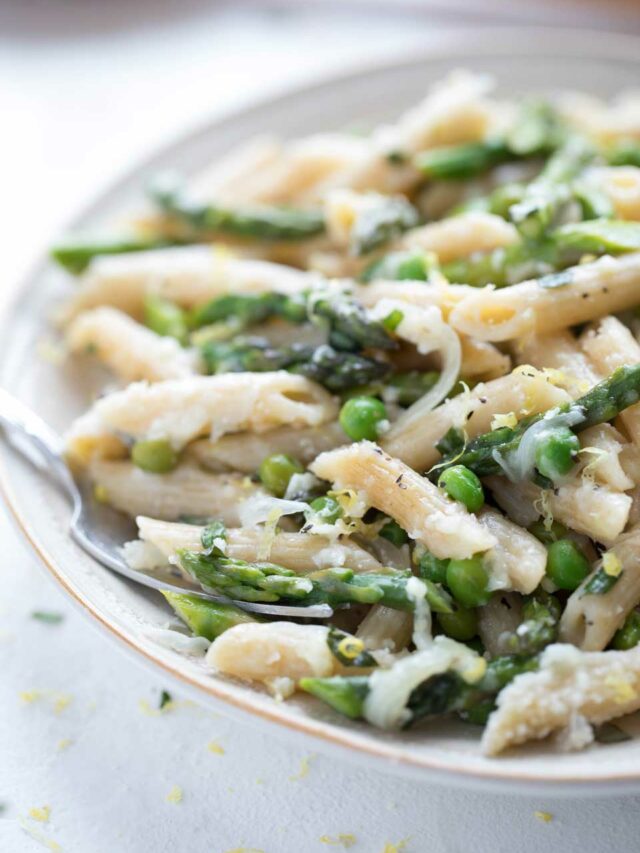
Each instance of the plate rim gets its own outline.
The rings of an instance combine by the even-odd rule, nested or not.
[[[577,59],[597,58],[611,63],[634,64],[640,69],[640,36],[589,29],[509,26],[486,27],[443,28],[444,43],[405,55],[389,55],[378,61],[358,61],[337,72],[318,76],[300,85],[285,85],[248,100],[237,107],[218,111],[162,139],[101,185],[97,182],[88,202],[82,204],[63,224],[59,232],[72,231],[124,191],[140,172],[188,144],[215,131],[218,127],[266,109],[334,88],[340,83],[357,80],[370,74],[401,72],[403,68],[440,61],[467,52],[463,61],[472,68],[474,59],[491,56],[531,58],[562,55]],[[4,446],[0,454],[0,493],[14,523],[51,577],[87,618],[134,658],[161,669],[191,692],[239,710],[247,717],[277,724],[280,729],[322,741],[324,746],[339,750],[344,758],[374,759],[379,768],[393,771],[406,770],[427,777],[470,785],[487,784],[502,786],[518,783],[520,792],[524,788],[560,792],[570,786],[572,791],[614,793],[640,782],[640,769],[592,775],[560,774],[550,778],[543,771],[511,770],[497,758],[491,767],[460,766],[459,759],[449,760],[431,756],[412,757],[406,751],[394,755],[395,746],[381,741],[376,744],[362,742],[348,729],[310,717],[284,718],[275,703],[272,709],[252,707],[250,694],[240,697],[224,690],[224,682],[203,685],[186,672],[151,653],[131,640],[126,629],[121,629],[102,615],[96,605],[70,582],[63,567],[39,539],[37,532],[21,510],[19,497],[12,490],[10,473],[5,463],[8,453]],[[45,248],[35,247],[36,259],[10,284],[0,303],[0,332],[5,328],[30,284],[44,272],[50,262]]]

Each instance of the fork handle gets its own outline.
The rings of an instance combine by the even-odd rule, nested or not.
[[[63,455],[63,443],[59,435],[38,415],[28,406],[4,389],[0,387],[0,424],[9,443],[27,459],[41,469],[47,471],[63,489],[74,503],[79,497],[78,490]]]

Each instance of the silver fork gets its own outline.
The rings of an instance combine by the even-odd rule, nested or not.
[[[129,567],[118,552],[128,537],[132,538],[130,522],[128,525],[130,536],[122,535],[126,524],[122,516],[109,508],[98,505],[84,484],[74,478],[64,459],[62,439],[35,412],[4,389],[0,388],[0,425],[8,442],[35,466],[50,475],[69,500],[73,509],[68,527],[72,539],[87,553],[105,567],[135,582],[154,589],[193,594],[207,600],[232,604],[249,612],[271,616],[323,619],[331,616],[334,610],[327,604],[310,605],[306,607],[246,602],[212,594],[189,584],[187,580],[173,580],[169,582]]]

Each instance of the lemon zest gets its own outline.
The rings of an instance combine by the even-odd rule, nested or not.
[[[315,754],[311,754],[313,755],[306,756],[302,758],[299,772],[290,776],[289,779],[291,781],[296,781],[304,779],[308,775],[310,767],[310,762],[316,758]]]
[[[225,751],[223,747],[216,741],[212,740],[207,745],[207,750],[213,754],[220,755],[224,755]]]
[[[327,835],[323,835],[319,837],[320,842],[328,845],[341,846],[348,849],[355,845],[356,841],[356,835],[349,833],[341,833],[334,837]]]
[[[183,799],[183,790],[178,785],[174,785],[169,792],[166,797],[166,801],[170,803],[177,804],[181,803]]]
[[[491,429],[492,431],[497,429],[507,427],[512,429],[517,425],[518,421],[516,414],[513,411],[505,414],[495,414],[491,422]]]
[[[534,816],[539,820],[543,822],[548,823],[553,820],[553,816],[551,813],[544,811],[535,811]]]
[[[42,823],[46,823],[49,821],[51,812],[51,806],[46,805],[42,807],[34,807],[30,808],[28,813],[30,818],[37,821]]]
[[[623,569],[622,563],[612,550],[604,554],[602,558],[602,566],[604,573],[611,577],[618,577],[621,573]]]

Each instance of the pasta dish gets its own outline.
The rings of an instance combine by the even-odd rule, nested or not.
[[[501,100],[486,77],[458,71],[433,88],[416,107],[365,135],[335,131],[293,140],[256,138],[192,180],[159,175],[124,233],[65,241],[51,251],[70,278],[69,294],[57,316],[69,358],[106,367],[105,391],[68,429],[65,448],[71,466],[92,484],[94,497],[135,519],[139,536],[122,550],[129,566],[146,572],[183,577],[224,601],[166,591],[165,598],[182,623],[182,650],[201,649],[210,672],[262,685],[281,701],[299,690],[347,717],[384,729],[404,729],[449,714],[482,728],[482,748],[488,756],[552,733],[566,750],[626,734],[610,721],[640,708],[640,96],[626,93],[607,103],[578,93]],[[243,609],[243,602],[331,606],[334,615],[327,620],[262,618]]]

